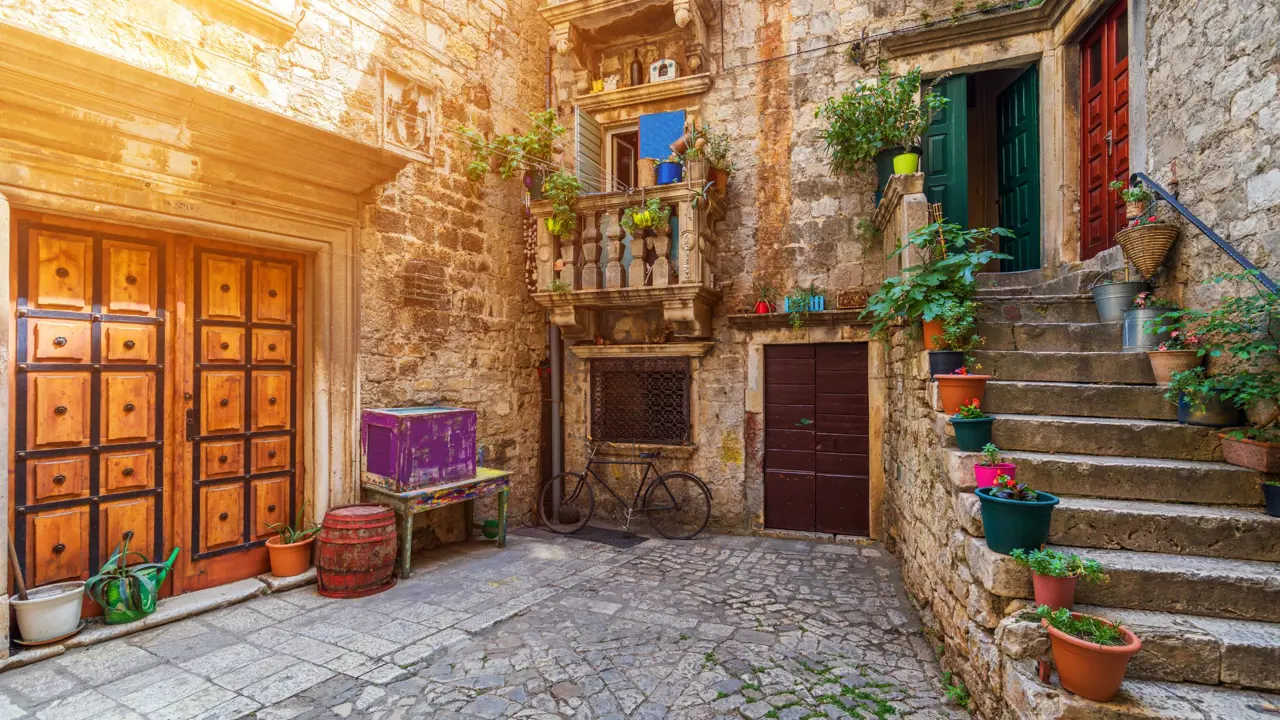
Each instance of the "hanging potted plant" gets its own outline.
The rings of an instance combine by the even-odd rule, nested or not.
[[[1003,475],[1012,479],[1016,477],[1016,466],[1011,463],[1002,462],[1003,458],[998,447],[991,442],[987,442],[981,448],[982,460],[974,465],[976,487],[981,488],[994,486],[996,478]]]
[[[97,573],[85,582],[85,592],[103,609],[105,622],[110,625],[136,621],[154,612],[159,596],[161,587],[181,548],[175,548],[165,563],[147,562],[146,556],[139,552],[129,550],[128,546],[133,536],[132,531],[127,531],[122,541]],[[130,566],[130,558],[135,558],[141,561]]]
[[[963,404],[968,403],[980,405],[985,396],[986,383],[991,379],[991,375],[982,375],[972,374],[967,367],[961,367],[950,374],[934,376],[933,380],[937,383],[943,413],[952,414],[958,412]]]
[[[1121,247],[1127,260],[1134,265],[1145,280],[1150,280],[1160,268],[1179,233],[1178,227],[1171,223],[1161,222],[1156,215],[1135,218],[1123,229],[1116,233],[1115,240]]]
[[[705,150],[710,164],[710,177],[718,194],[722,196],[726,193],[728,180],[734,169],[734,164],[730,158],[731,148],[729,134],[726,132],[706,131],[706,146]]]
[[[1147,205],[1154,199],[1153,192],[1141,185],[1129,187],[1123,181],[1112,181],[1109,185],[1110,189],[1119,193],[1124,201],[1126,209],[1126,218],[1131,219],[1144,216]]]
[[[669,228],[671,207],[663,206],[657,198],[649,198],[643,204],[626,208],[620,221],[620,225],[634,238],[646,237],[648,233]]]
[[[920,138],[925,133],[935,114],[947,105],[949,99],[932,91],[935,84],[947,76],[939,77],[924,89],[922,101],[922,69],[918,66],[896,78],[886,68],[875,82],[863,82],[839,98],[828,98],[815,114],[829,124],[821,133],[826,144],[832,169],[839,174],[852,175],[873,168],[876,156],[884,149],[896,146],[900,150],[893,160],[895,174],[911,174],[918,171]]]
[[[1068,555],[1049,548],[1025,550],[1020,548],[1012,551],[1011,555],[1016,561],[1030,569],[1032,578],[1035,603],[1056,610],[1060,608],[1072,609],[1077,584],[1081,578],[1096,584],[1108,582],[1109,578],[1103,571],[1101,564],[1091,559],[1082,559],[1075,554]]]
[[[1123,349],[1128,351],[1156,349],[1160,344],[1169,342],[1169,330],[1163,330],[1159,320],[1169,309],[1177,307],[1173,302],[1154,297],[1151,292],[1143,292],[1135,296],[1129,308],[1125,311],[1123,319]]]
[[[582,185],[576,176],[564,170],[558,170],[546,177],[542,184],[542,197],[552,203],[552,215],[546,219],[546,226],[549,233],[556,236],[563,237],[571,235],[577,229],[577,215],[573,208],[582,189]]]
[[[1054,663],[1058,671],[1059,681],[1063,688],[1081,697],[1101,703],[1110,702],[1118,692],[1126,673],[1129,660],[1141,649],[1142,643],[1133,632],[1122,626],[1097,617],[1073,612],[1065,608],[1053,610],[1046,606],[1039,606],[1035,612],[1049,633]]]
[[[957,446],[960,450],[970,452],[977,451],[991,443],[993,418],[980,410],[980,401],[975,397],[969,404],[962,405],[949,419],[955,433]]]
[[[929,370],[932,376],[951,374],[965,366],[968,353],[985,341],[976,331],[976,315],[980,304],[972,300],[961,301],[949,300],[943,304],[938,318],[941,322],[941,334],[934,339],[940,349],[928,351]],[[930,329],[927,323],[923,328],[926,335]]]
[[[1129,280],[1127,267],[1125,280],[1113,281],[1108,272],[1097,279],[1090,287],[1100,321],[1106,323],[1123,321],[1125,310],[1131,307],[1135,297],[1149,289],[1148,282],[1141,280]]]
[[[560,150],[559,139],[568,129],[558,123],[558,113],[554,108],[529,114],[533,124],[530,130],[522,134],[507,134],[488,138],[476,128],[468,126],[459,127],[459,132],[466,141],[473,157],[466,167],[466,172],[472,181],[478,181],[489,172],[494,172],[504,179],[522,176],[534,199],[540,199],[545,169],[550,163],[553,154]]]
[[[1008,555],[1015,549],[1038,549],[1047,542],[1053,509],[1060,501],[1057,497],[1046,492],[1033,490],[1024,483],[1018,483],[1008,476],[1000,475],[992,487],[975,489],[981,504],[981,513],[986,543],[989,549],[995,552]]]
[[[993,236],[1013,237],[1013,232],[1003,228],[987,228],[967,230],[946,222],[938,222],[916,230],[890,255],[895,258],[913,248],[921,262],[903,269],[900,275],[887,278],[869,299],[859,319],[872,319],[871,334],[884,337],[890,326],[907,321],[921,320],[926,350],[938,350],[942,335],[941,314],[949,302],[966,302],[972,300],[976,292],[975,275],[992,260],[1012,258],[987,248]]]
[[[313,522],[309,526],[305,522],[306,502],[298,509],[295,522],[292,526],[287,523],[271,523],[266,526],[278,534],[265,542],[268,551],[271,574],[277,577],[290,577],[302,574],[310,568],[312,563],[312,550],[316,534],[320,532],[321,526]]]

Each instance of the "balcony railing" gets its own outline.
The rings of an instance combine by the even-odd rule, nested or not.
[[[592,338],[595,333],[595,310],[659,305],[678,336],[699,337],[710,335],[710,311],[719,298],[716,276],[716,240],[712,226],[723,214],[723,202],[714,189],[704,192],[689,181],[664,186],[582,196],[575,205],[579,228],[569,236],[553,236],[544,223],[553,211],[548,201],[533,202],[532,212],[537,222],[536,301],[552,310],[552,318],[570,338]],[[648,231],[646,237],[631,237],[620,224],[626,208],[643,204],[648,198],[655,198],[671,211],[670,227],[664,232]]]

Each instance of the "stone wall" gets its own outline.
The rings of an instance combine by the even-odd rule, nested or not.
[[[1280,8],[1266,0],[1248,0],[1244,2],[1175,0],[1149,3],[1146,16],[1146,95],[1147,173],[1166,187],[1176,177],[1178,199],[1272,278],[1280,278],[1280,34],[1263,30],[1280,24]],[[1239,272],[1239,267],[1198,231],[1187,225],[1169,260],[1169,294],[1188,306],[1203,306],[1226,292],[1240,293],[1240,286],[1202,286],[1200,281],[1222,272]]]
[[[377,190],[364,212],[359,238],[361,273],[360,298],[361,398],[364,406],[402,406],[441,403],[478,409],[479,436],[485,463],[518,471],[512,512],[526,512],[536,480],[541,398],[536,369],[546,350],[542,313],[529,301],[524,280],[523,210],[516,181],[471,183],[462,172],[470,154],[456,128],[465,123],[506,130],[530,126],[525,111],[544,105],[545,24],[535,15],[535,0],[494,0],[457,5],[404,0],[281,0],[289,22],[272,30],[234,11],[257,4],[232,0],[207,3],[197,0],[6,0],[0,3],[0,19],[368,144],[385,145],[411,159],[395,181]],[[392,82],[416,86],[410,93],[395,95],[412,112],[388,113],[383,97]],[[408,125],[395,126],[396,117],[408,118]]]

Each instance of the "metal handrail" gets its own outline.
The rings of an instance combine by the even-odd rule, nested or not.
[[[1139,181],[1146,185],[1170,205],[1243,268],[1255,273],[1254,277],[1266,288],[1272,292],[1278,292],[1277,284],[1266,275],[1249,260],[1239,253],[1234,247],[1215,232],[1177,200],[1170,192],[1143,173],[1135,172],[1130,175],[1130,186],[1135,187]]]

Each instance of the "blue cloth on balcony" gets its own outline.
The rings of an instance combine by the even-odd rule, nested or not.
[[[684,134],[685,110],[640,115],[639,120],[639,158],[653,158],[660,161],[664,160],[671,154],[670,145]]]

